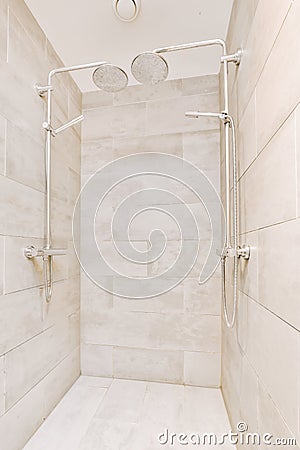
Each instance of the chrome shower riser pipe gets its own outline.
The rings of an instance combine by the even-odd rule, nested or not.
[[[214,113],[188,112],[187,116],[196,118],[204,116],[216,117],[223,121],[225,129],[225,204],[226,226],[226,232],[225,247],[221,259],[223,283],[223,303],[225,320],[227,327],[232,328],[235,322],[237,305],[238,258],[250,259],[250,248],[247,246],[239,247],[238,240],[238,209],[237,186],[237,168],[236,139],[234,122],[232,118],[229,114],[228,72],[228,63],[240,64],[242,51],[239,48],[236,53],[228,55],[225,41],[221,39],[214,39],[162,48],[155,49],[154,52],[159,54],[196,48],[217,45],[222,47],[223,53],[221,57],[221,62],[223,66],[223,105],[222,112]],[[233,312],[230,320],[227,309],[226,286],[226,275],[225,267],[227,258],[232,256],[234,258],[233,303]],[[232,133],[232,147],[233,169],[233,229],[233,242],[231,242],[231,213],[230,190],[230,130]]]
[[[83,117],[82,115],[66,123],[55,129],[52,126],[52,99],[53,91],[52,80],[53,76],[57,74],[86,69],[94,68],[106,63],[102,61],[54,69],[49,72],[46,86],[35,85],[35,89],[40,97],[46,96],[47,109],[46,110],[46,120],[42,125],[46,133],[45,146],[45,182],[46,188],[45,223],[45,239],[44,248],[39,249],[29,245],[24,251],[25,256],[29,259],[37,257],[41,257],[43,261],[43,270],[45,294],[45,298],[47,303],[51,302],[53,283],[53,257],[66,254],[66,249],[52,249],[51,221],[51,180],[52,176],[51,169],[51,160],[52,154],[51,143],[52,139],[57,134],[82,121]]]

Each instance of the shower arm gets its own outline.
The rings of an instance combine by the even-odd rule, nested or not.
[[[238,50],[234,55],[228,55],[227,52],[226,42],[221,39],[214,39],[210,40],[207,40],[186,44],[155,49],[153,52],[159,54],[180,51],[202,47],[211,46],[221,46],[223,53],[221,57],[221,61],[224,65],[223,70],[223,83],[224,103],[222,113],[225,116],[229,115],[229,105],[228,82],[228,62],[233,62],[238,65],[240,63],[241,55],[241,50]],[[225,200],[226,222],[226,237],[225,248],[228,249],[232,247],[231,243],[230,226],[230,184],[229,177],[230,171],[229,136],[230,122],[227,120],[223,120],[225,128],[225,157],[226,179],[226,193]],[[221,118],[219,113],[215,115],[215,116]],[[211,115],[214,116],[213,112]]]

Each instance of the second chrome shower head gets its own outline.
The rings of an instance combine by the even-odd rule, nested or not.
[[[98,88],[103,90],[107,92],[117,92],[122,90],[127,87],[128,81],[128,76],[124,70],[114,65],[107,63],[103,63],[96,68],[93,73],[92,77],[95,84]]]
[[[132,62],[131,67],[132,74],[137,81],[143,84],[156,84],[160,82],[165,81],[167,77],[169,72],[168,65],[166,61],[162,56],[157,53],[153,52],[147,52],[137,55]]]

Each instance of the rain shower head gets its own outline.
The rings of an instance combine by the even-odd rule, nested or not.
[[[137,81],[143,84],[156,84],[163,81],[167,78],[169,70],[168,69],[168,65],[166,61],[162,56],[157,53],[153,52],[145,52],[135,57],[131,65],[131,70],[134,77]]]
[[[111,64],[105,63],[97,67],[93,73],[92,77],[94,82],[97,87],[105,91],[110,92],[116,92],[120,91],[126,87],[128,83],[128,78],[126,73],[120,68]]]

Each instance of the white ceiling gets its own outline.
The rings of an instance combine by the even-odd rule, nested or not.
[[[101,60],[105,60],[126,70],[131,84],[135,83],[130,73],[130,64],[132,60],[138,53],[160,47],[213,38],[225,38],[232,6],[233,0],[141,0],[141,12],[135,21],[129,23],[120,21],[113,13],[113,0],[50,0],[25,0],[34,15],[66,66]],[[170,66],[169,79],[188,77],[219,72],[219,57],[220,49],[211,47],[170,54],[166,56]],[[96,90],[88,71],[74,73],[74,78],[82,91]]]

